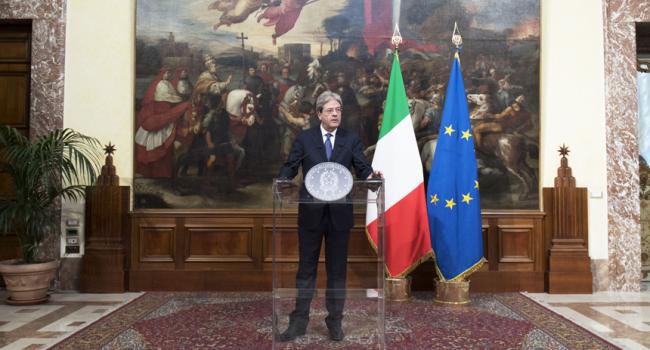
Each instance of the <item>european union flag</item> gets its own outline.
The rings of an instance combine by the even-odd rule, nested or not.
[[[477,167],[472,130],[469,117],[466,96],[460,65],[459,54],[457,50],[453,63],[447,88],[440,129],[427,187],[427,206],[431,240],[436,262],[437,273],[441,281],[453,281],[462,280],[481,266],[484,261],[483,250],[479,193],[479,185],[477,179]]]

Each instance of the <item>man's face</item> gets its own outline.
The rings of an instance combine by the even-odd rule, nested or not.
[[[289,76],[289,70],[285,68],[281,70],[281,76],[284,78],[288,78]]]
[[[366,85],[368,83],[368,79],[366,75],[360,75],[357,80],[360,86],[361,85]]]
[[[318,113],[318,117],[324,129],[328,131],[332,131],[337,128],[338,128],[341,122],[341,107],[338,102],[334,100],[329,100],[323,107],[322,111]]]
[[[216,73],[217,71],[217,67],[215,63],[211,61],[211,62],[208,63],[208,71],[211,73]]]
[[[256,69],[254,68],[250,68],[248,69],[248,73],[250,76],[254,76],[256,73]]]

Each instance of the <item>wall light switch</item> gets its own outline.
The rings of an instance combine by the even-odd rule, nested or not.
[[[595,190],[590,190],[589,193],[590,198],[598,199],[603,198],[603,191],[598,189],[593,189]]]

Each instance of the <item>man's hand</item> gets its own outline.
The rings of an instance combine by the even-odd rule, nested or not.
[[[367,180],[374,179],[384,179],[382,171],[376,170],[367,177]]]
[[[376,170],[367,177],[367,180],[376,179],[384,179],[382,171]],[[374,192],[376,192],[381,185],[381,183],[377,183],[375,184],[368,184],[368,189]]]
[[[282,190],[294,187],[298,186],[297,185],[292,179],[286,178],[278,178],[276,181],[278,188]]]

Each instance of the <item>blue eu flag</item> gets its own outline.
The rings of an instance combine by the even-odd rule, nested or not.
[[[437,273],[441,281],[457,281],[465,278],[480,267],[484,263],[479,195],[479,185],[477,179],[477,167],[472,130],[469,117],[466,97],[460,65],[459,53],[456,52],[447,88],[440,129],[427,187],[427,207],[429,222],[431,243],[435,254]]]

